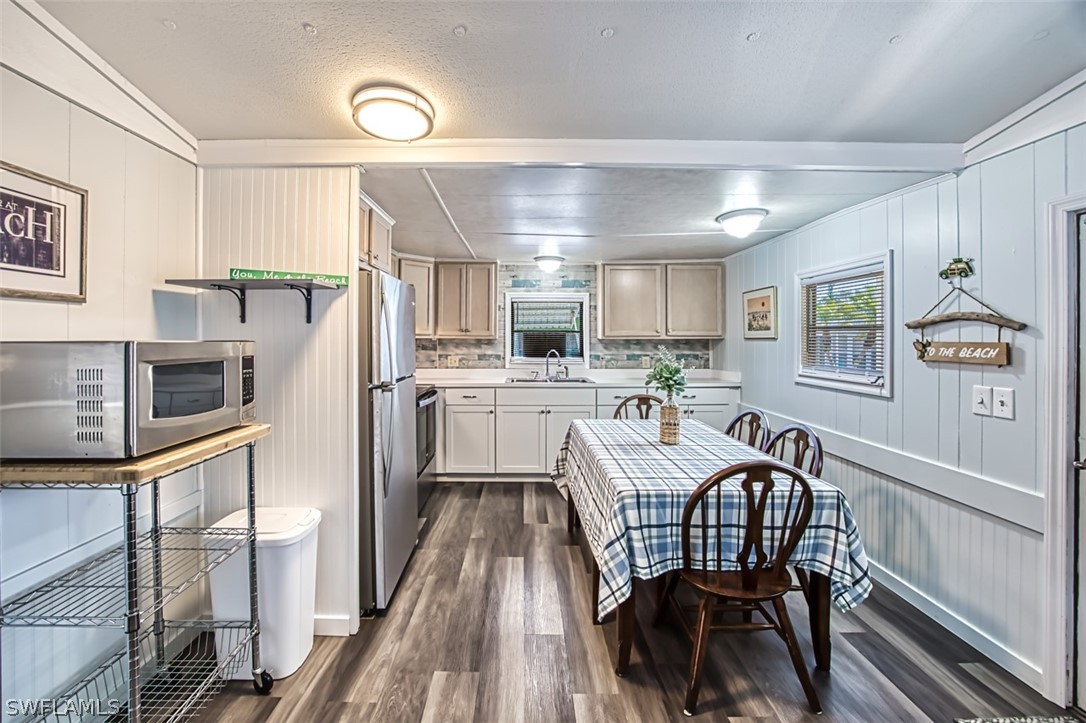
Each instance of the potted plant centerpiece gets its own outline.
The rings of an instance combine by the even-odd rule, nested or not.
[[[646,383],[661,392],[666,392],[666,398],[660,410],[660,424],[659,439],[662,444],[679,444],[680,408],[674,398],[674,394],[681,394],[686,388],[686,370],[683,365],[667,347],[661,345],[653,368],[647,376]]]

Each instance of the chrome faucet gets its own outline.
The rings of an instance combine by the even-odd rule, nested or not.
[[[550,381],[551,377],[549,369],[550,359],[552,354],[557,358],[559,366],[561,365],[561,356],[559,352],[554,349],[550,349],[547,353],[545,361],[545,376],[546,380]]]

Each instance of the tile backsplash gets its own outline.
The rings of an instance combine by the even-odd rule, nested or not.
[[[542,272],[535,264],[500,264],[498,270],[498,320],[499,338],[482,340],[440,339],[418,339],[416,345],[417,367],[422,368],[504,368],[503,354],[505,301],[505,292],[565,292],[590,293],[590,329],[592,336],[589,342],[590,367],[600,369],[642,368],[642,358],[654,356],[658,344],[664,343],[681,359],[685,360],[694,368],[709,368],[712,342],[708,340],[603,340],[596,338],[598,331],[597,267],[593,264],[570,264],[553,273]]]

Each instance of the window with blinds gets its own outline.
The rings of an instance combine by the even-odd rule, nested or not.
[[[799,275],[799,292],[800,312],[799,381],[817,384],[821,382],[834,386],[848,385],[856,390],[888,396],[889,361],[888,254],[875,260],[868,259]]]
[[[507,357],[510,362],[542,362],[552,348],[560,354],[563,363],[583,363],[586,357],[586,342],[587,338],[585,318],[587,295],[576,295],[510,294],[507,298]]]

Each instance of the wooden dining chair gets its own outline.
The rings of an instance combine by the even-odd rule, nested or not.
[[[793,424],[783,428],[769,440],[764,449],[768,454],[815,477],[821,476],[824,461],[822,444],[816,433],[804,424]]]
[[[821,707],[783,599],[792,583],[786,564],[807,526],[813,512],[813,493],[805,478],[790,467],[773,462],[754,461],[737,464],[713,474],[696,488],[685,505],[681,524],[682,568],[670,577],[659,600],[655,623],[659,623],[668,604],[672,605],[694,645],[683,714],[693,716],[697,702],[710,630],[742,632],[774,630],[784,641],[812,712],[821,714]],[[725,544],[735,545],[737,533],[723,504],[724,495],[737,482],[742,490],[746,521],[737,555],[724,555]],[[680,607],[674,595],[679,581],[688,584],[701,598],[698,606]],[[765,622],[744,621],[736,623],[713,622],[734,613],[752,613],[760,613]],[[692,624],[686,613],[697,610],[696,623]],[[764,604],[771,601],[776,615],[771,615]],[[773,511],[773,518],[766,520],[767,509]]]
[[[725,429],[725,434],[741,441],[758,450],[764,450],[772,434],[768,419],[762,411],[755,409],[750,409],[735,416],[729,423]]]
[[[630,419],[630,408],[633,407],[638,414],[638,418],[644,420],[649,419],[653,406],[660,406],[664,403],[661,398],[648,394],[634,394],[621,401],[617,407],[613,417],[615,419]]]
[[[820,439],[815,432],[805,425],[793,424],[782,429],[767,443],[765,450],[768,454],[816,477],[821,475],[824,460],[823,449]],[[805,570],[797,567],[795,571],[798,583],[794,590],[802,591],[805,597],[809,595],[809,579]]]

